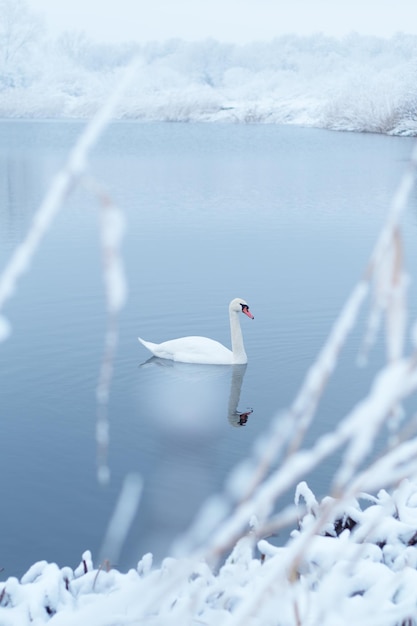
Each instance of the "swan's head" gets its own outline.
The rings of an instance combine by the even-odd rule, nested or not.
[[[248,316],[250,319],[254,319],[254,317],[250,311],[249,306],[245,300],[240,298],[234,298],[236,299],[232,300],[229,306],[229,311],[239,313],[237,312],[241,312]]]

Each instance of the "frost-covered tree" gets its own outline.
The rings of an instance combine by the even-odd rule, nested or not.
[[[209,38],[205,40],[197,42],[180,42],[175,50],[167,57],[166,62],[177,71],[189,76],[193,82],[213,87],[220,86],[224,72],[230,65],[230,60],[233,49],[233,44],[225,44]]]
[[[30,11],[25,0],[0,0],[0,87],[11,87],[25,82],[25,70],[29,65],[30,54],[34,46],[39,40],[44,30],[43,23],[38,15]]]
[[[80,30],[73,30],[69,31],[65,31],[61,34],[56,43],[58,52],[77,64],[81,64],[82,59],[84,58],[91,44],[85,32]]]
[[[63,32],[56,42],[56,47],[58,54],[64,57],[74,65],[86,70],[96,72],[106,71],[119,67],[127,65],[135,55],[139,52],[140,48],[139,44],[132,42],[118,44],[104,43],[96,43],[90,40],[84,31],[76,30],[72,30]]]

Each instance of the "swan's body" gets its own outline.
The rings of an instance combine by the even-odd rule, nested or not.
[[[166,359],[187,363],[210,364],[243,364],[247,363],[247,356],[244,348],[242,335],[239,318],[239,313],[242,312],[252,319],[254,319],[247,303],[242,299],[236,298],[229,304],[229,312],[232,350],[227,348],[217,341],[205,337],[195,336],[189,336],[171,340],[158,344],[143,340],[139,337],[139,341],[155,356]]]

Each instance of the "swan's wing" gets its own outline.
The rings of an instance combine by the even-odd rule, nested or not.
[[[217,341],[205,337],[195,336],[189,336],[171,340],[158,344],[148,342],[138,338],[141,343],[156,356],[163,358],[185,363],[218,364],[228,364],[232,363],[233,356],[231,351]]]

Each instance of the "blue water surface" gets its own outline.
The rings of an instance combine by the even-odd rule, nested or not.
[[[116,566],[133,567],[145,552],[152,551],[157,561],[168,554],[173,538],[185,531],[205,497],[220,490],[231,467],[248,456],[257,437],[265,432],[272,416],[292,402],[335,317],[363,271],[411,151],[412,139],[365,134],[339,133],[289,126],[118,122],[108,128],[90,156],[88,173],[124,211],[127,227],[122,250],[129,292],[127,303],[119,318],[120,342],[115,357],[109,405],[110,444],[107,457],[112,477],[107,487],[99,486],[96,475],[96,391],[107,323],[99,236],[100,206],[89,185],[77,187],[67,199],[4,312],[14,328],[11,337],[0,346],[2,513],[0,517],[0,562],[4,576],[21,575],[33,562],[43,559],[75,567],[86,548],[97,558],[125,476],[133,472],[143,476],[142,501]],[[39,122],[5,121],[0,123],[0,268],[4,268],[14,249],[25,236],[38,207],[84,126],[83,122]],[[247,299],[256,320],[241,319],[249,365],[235,372],[230,366],[192,366],[150,360],[137,335],[156,342],[184,335],[206,335],[230,346],[227,305],[234,296]],[[356,400],[360,400],[383,357],[383,347],[378,344],[366,370],[356,368],[355,361],[364,321],[354,333],[307,438],[307,444],[338,423]],[[414,193],[404,222],[406,259],[411,269],[415,266],[416,210]],[[318,495],[325,495],[337,459],[332,459],[306,479]],[[242,412],[253,409],[245,426],[239,426],[230,409],[231,396]]]

